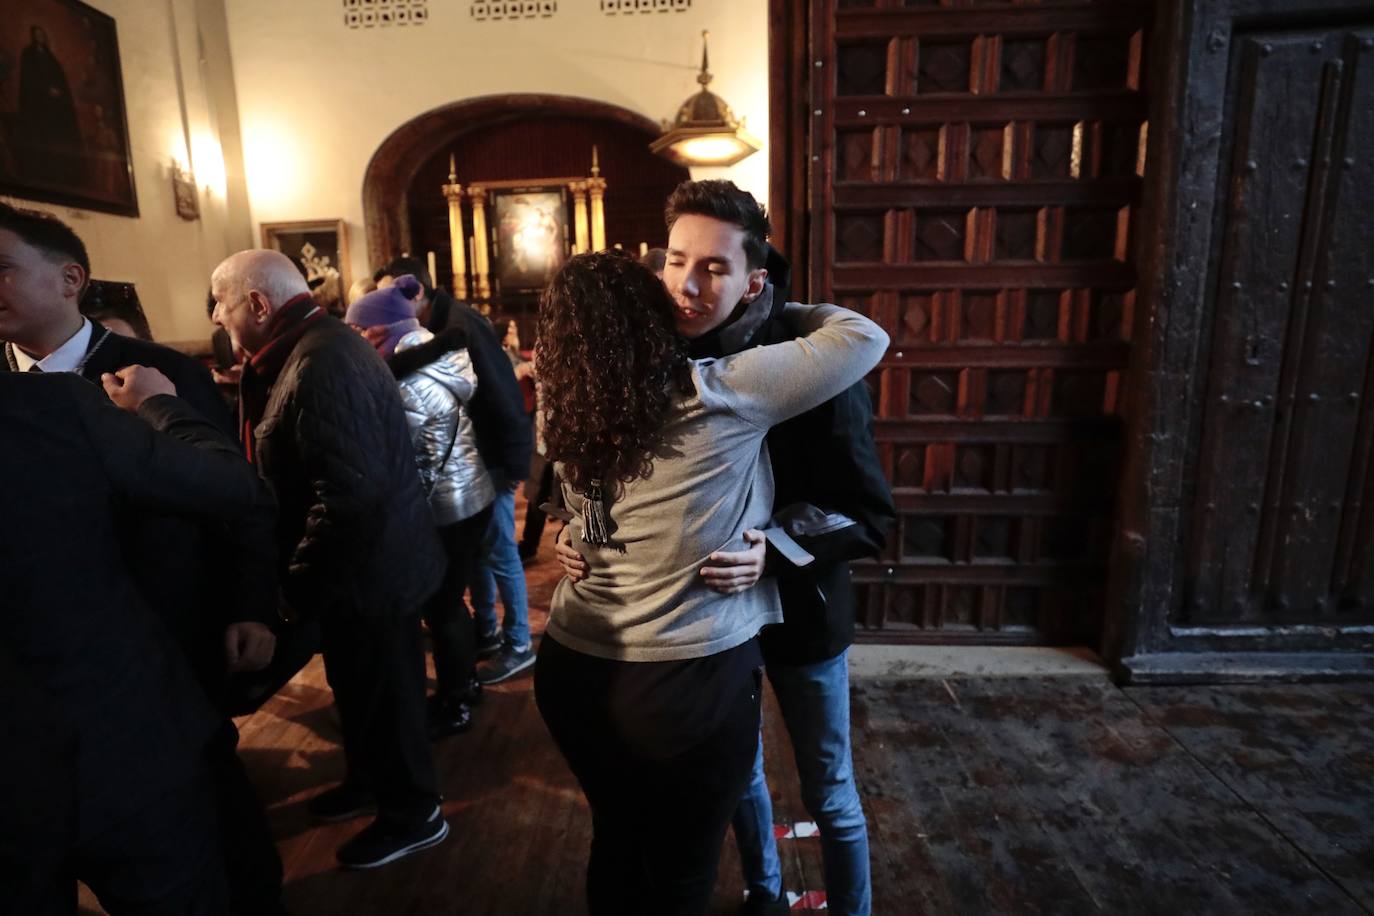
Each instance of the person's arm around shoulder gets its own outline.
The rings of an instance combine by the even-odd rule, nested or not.
[[[714,375],[717,391],[745,420],[765,429],[819,405],[859,381],[878,364],[887,349],[889,336],[876,324],[858,313],[832,305],[786,304],[783,317],[803,335],[795,339],[743,351],[719,361]]]
[[[246,619],[228,622],[224,634],[225,659],[229,671],[255,671],[269,664],[275,651],[275,635],[263,618],[275,617],[275,602],[262,600],[254,591],[275,595],[274,500],[250,463],[243,459],[233,441],[201,412],[183,401],[175,384],[157,370],[134,365],[103,376],[101,381],[112,403],[139,416],[153,428],[205,452],[223,455],[234,476],[251,479],[254,497],[239,496],[232,506],[215,511],[207,521],[221,523],[230,581],[245,589]],[[93,438],[113,479],[137,497],[140,487],[154,485],[153,504],[193,494],[179,491],[177,472],[189,470],[198,475],[190,479],[202,487],[195,496],[243,494],[232,483],[230,474],[201,467],[204,459],[193,451],[163,460],[167,448],[148,450],[113,445],[112,439],[124,437],[111,415],[118,411],[99,411],[92,418]],[[195,512],[197,506],[169,506]]]
[[[235,519],[264,514],[270,518],[275,506],[271,495],[253,468],[220,430],[176,396],[175,386],[157,370],[133,365],[101,378],[111,403],[129,413],[136,413],[143,423],[113,408],[82,383],[76,409],[113,485],[136,503],[211,517]]]

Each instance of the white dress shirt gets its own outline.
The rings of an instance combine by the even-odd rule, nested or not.
[[[73,372],[80,368],[83,363],[93,332],[93,324],[83,316],[81,328],[62,345],[44,358],[36,360],[17,345],[11,348],[19,371],[28,371],[36,363],[42,372]]]

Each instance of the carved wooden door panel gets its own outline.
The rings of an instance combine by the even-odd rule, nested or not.
[[[1239,32],[1234,39],[1228,89],[1230,164],[1217,192],[1227,197],[1217,259],[1210,280],[1215,291],[1206,382],[1185,578],[1185,597],[1173,623],[1187,627],[1357,625],[1374,623],[1374,480],[1370,474],[1374,448],[1374,251],[1368,238],[1370,188],[1374,179],[1374,24],[1364,27]]]
[[[969,0],[811,0],[806,28],[808,114],[805,180],[809,220],[805,256],[810,298],[843,304],[875,318],[893,337],[889,354],[872,377],[878,446],[899,508],[899,522],[882,561],[856,565],[862,634],[882,640],[1046,643],[1091,640],[1099,628],[1120,442],[1121,383],[1129,356],[1135,280],[1131,251],[1144,151],[1143,52],[1150,6],[1123,1],[1014,3]]]

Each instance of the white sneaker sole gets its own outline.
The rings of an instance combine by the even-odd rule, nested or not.
[[[418,841],[395,851],[383,858],[374,861],[363,863],[341,863],[342,867],[352,870],[364,870],[379,867],[390,863],[416,852],[438,845],[448,836],[450,828],[446,820],[441,820],[439,830],[432,836]]]
[[[489,686],[501,683],[512,678],[533,666],[537,660],[533,656],[515,668],[504,672],[497,676],[484,679],[482,670],[479,668],[477,675],[478,682],[484,686]]]

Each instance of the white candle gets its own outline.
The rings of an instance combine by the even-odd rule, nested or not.
[[[649,247],[647,243],[642,241],[639,244],[639,253],[641,258],[648,254]]]
[[[435,252],[431,250],[427,252],[427,266],[431,280],[431,284],[437,282],[436,257]]]

